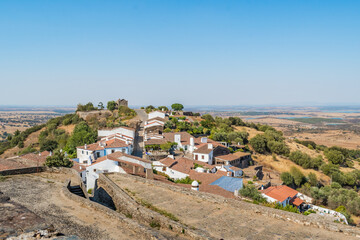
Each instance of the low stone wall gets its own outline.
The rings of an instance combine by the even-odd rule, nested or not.
[[[305,226],[311,226],[336,232],[342,232],[348,235],[355,236],[360,238],[360,230],[355,227],[337,223],[332,222],[317,214],[311,214],[307,216],[290,212],[275,209],[242,201],[239,200],[226,198],[219,195],[212,194],[203,192],[194,191],[190,189],[185,188],[168,184],[154,180],[142,178],[137,176],[129,175],[125,175],[126,177],[135,179],[139,182],[151,184],[168,189],[175,192],[179,192],[183,194],[190,195],[197,197],[204,200],[212,202],[216,204],[229,204],[243,210],[252,211],[257,214],[282,220],[299,224]],[[106,178],[102,177],[101,179],[103,183],[110,185],[113,189],[117,189],[115,194],[118,195],[110,194],[113,196],[118,197],[123,192],[120,187],[119,187],[107,177]],[[119,204],[120,198],[116,200],[121,208],[121,201]],[[119,173],[108,173],[111,174],[121,174]],[[115,185],[116,187],[112,186]]]
[[[71,193],[68,188],[71,184],[71,180],[67,180],[62,188],[62,192],[64,196],[74,201],[79,203],[83,206],[91,208],[104,213],[110,217],[122,222],[123,226],[130,230],[134,232],[140,236],[142,236],[146,239],[154,239],[163,240],[167,239],[167,238],[150,228],[139,224],[135,221],[125,217],[125,216],[102,205],[98,203],[91,201],[88,199],[83,198]]]
[[[213,239],[205,231],[192,229],[179,222],[177,222],[157,212],[151,210],[139,204],[122,189],[111,180],[104,174],[100,174],[98,181],[98,186],[104,188],[110,196],[111,196],[117,210],[118,211],[126,215],[130,215],[140,223],[149,225],[154,224],[159,224],[161,228],[165,229],[170,230],[178,234],[184,234],[194,239]]]
[[[89,199],[89,197],[88,193],[86,189],[86,187],[81,178],[79,174],[76,170],[72,168],[67,168],[62,167],[58,168],[46,168],[46,171],[49,172],[62,173],[67,174],[71,174],[76,178],[78,183],[82,190],[84,194],[86,199]]]
[[[36,173],[38,172],[42,172],[46,171],[47,168],[45,167],[30,167],[26,168],[23,168],[15,169],[0,171],[0,175],[4,176],[11,175],[28,174]]]

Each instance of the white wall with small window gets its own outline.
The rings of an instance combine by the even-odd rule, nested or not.
[[[77,158],[79,159],[79,163],[82,164],[91,164],[91,160],[92,161],[96,159],[95,156],[91,150],[87,150],[78,148],[77,151]]]
[[[87,167],[86,170],[86,184],[87,190],[92,189],[94,189],[96,180],[99,178],[99,174],[101,173],[110,172],[115,172],[126,173],[122,168],[118,166],[118,162],[116,161],[111,160],[107,159],[108,160],[105,160]]]

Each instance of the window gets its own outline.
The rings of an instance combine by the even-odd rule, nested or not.
[[[108,170],[105,170],[102,172],[107,173],[108,173]]]
[[[96,169],[92,170],[95,172],[96,172]]]
[[[166,167],[163,167],[162,171],[166,171]]]
[[[82,154],[84,154],[84,151],[82,149]]]
[[[88,151],[87,150],[86,155],[88,155]]]
[[[122,149],[122,152],[125,153],[126,149]]]
[[[85,164],[89,163],[88,162],[87,160],[82,162]]]
[[[206,156],[202,155],[202,159],[206,158],[204,157]]]
[[[113,149],[112,148],[111,153],[114,153],[116,151]]]
[[[100,156],[100,152],[97,152],[97,158],[101,157]]]

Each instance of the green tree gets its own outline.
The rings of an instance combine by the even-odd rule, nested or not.
[[[311,173],[308,174],[308,178],[309,182],[311,185],[312,186],[316,186],[318,184],[318,180],[316,174],[311,172]]]
[[[340,151],[336,150],[328,150],[330,151],[325,151],[324,153],[326,157],[329,161],[330,162],[334,164],[342,164],[344,162],[345,158],[344,156]]]
[[[293,177],[294,178],[294,182],[297,186],[301,186],[302,183],[305,182],[305,176],[303,174],[299,169],[295,167],[291,167],[290,172],[290,173]]]
[[[163,111],[168,111],[169,109],[165,106],[158,106],[157,110],[158,108],[158,110],[162,111],[165,110]]]
[[[248,197],[256,201],[261,202],[266,202],[265,198],[262,196],[260,192],[256,189],[254,185],[250,184],[248,184],[243,187],[243,188],[239,190],[239,194],[245,197]]]
[[[114,101],[109,101],[107,104],[107,109],[111,111],[114,111],[116,107],[116,102]]]
[[[335,165],[331,163],[327,164],[323,164],[321,167],[321,169],[325,175],[331,176],[334,173],[340,171],[339,168],[339,166],[337,165]]]
[[[280,177],[284,184],[288,186],[292,186],[294,183],[294,179],[292,175],[288,172],[285,172],[281,173]]]
[[[93,130],[86,122],[80,122],[80,123],[76,125],[73,132],[68,141],[66,147],[66,151],[70,154],[74,154],[76,151],[76,147],[79,146],[86,144],[94,143],[96,141],[97,137],[97,131]]]
[[[171,105],[171,108],[176,111],[180,111],[185,107],[181,104],[179,103],[175,103]]]
[[[104,105],[101,101],[100,103],[99,101],[98,108],[102,110],[103,108],[104,110]]]
[[[279,155],[283,155],[286,156],[290,153],[290,149],[287,146],[285,142],[280,142],[272,140],[273,141],[269,141],[267,144],[268,149],[273,153],[275,153]]]
[[[166,142],[168,143],[161,144],[160,147],[163,151],[169,152],[173,147],[177,145],[177,143],[173,142]]]
[[[65,157],[64,153],[60,152],[61,151],[56,151],[53,156],[50,156],[46,158],[46,160],[45,165],[49,167],[65,167],[70,168],[73,166],[73,162],[66,157]]]
[[[250,140],[249,142],[255,151],[259,153],[266,153],[267,151],[267,139],[264,135],[260,134],[257,135],[251,139]]]
[[[40,151],[54,151],[58,146],[58,142],[54,140],[47,139],[45,140],[40,142]]]

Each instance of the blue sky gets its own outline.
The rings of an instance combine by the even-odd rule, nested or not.
[[[276,104],[327,104],[360,103],[360,1],[318,1],[314,0],[294,1],[239,1],[184,0],[148,1],[23,1],[1,0],[0,5],[0,80],[1,86],[0,105],[75,105],[79,103],[106,101],[119,98],[127,98],[132,105],[159,105],[180,102],[186,105],[253,105]]]

